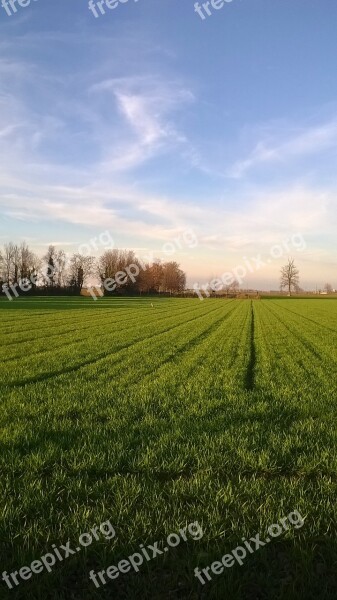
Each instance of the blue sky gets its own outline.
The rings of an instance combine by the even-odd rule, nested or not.
[[[0,7],[0,245],[10,240],[25,240],[40,254],[50,242],[58,244],[71,253],[108,228],[118,247],[134,247],[140,255],[150,250],[163,259],[162,246],[180,236],[186,228],[193,228],[198,238],[198,248],[179,247],[174,257],[188,273],[190,281],[206,281],[242,263],[242,257],[269,256],[271,247],[300,232],[307,244],[304,252],[291,251],[301,270],[303,287],[321,286],[328,281],[337,288],[336,200],[337,118],[337,3],[333,0],[232,0],[203,21],[194,11],[194,0],[130,0],[96,19],[89,10],[87,0],[34,0],[10,16]],[[247,285],[277,289],[282,258],[247,276]]]

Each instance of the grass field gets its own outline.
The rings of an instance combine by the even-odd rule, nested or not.
[[[51,573],[36,574],[11,590],[1,581],[0,598],[87,600],[98,598],[139,599],[217,598],[235,600],[332,599],[337,597],[337,408],[337,301],[281,299],[260,301],[159,299],[136,299],[44,299],[0,301],[1,421],[1,571],[15,571],[70,540],[72,545],[94,526],[110,519],[117,533],[113,540],[100,539],[55,566]],[[189,540],[141,566],[139,573],[124,573],[98,590],[89,579],[90,569],[101,570],[136,552],[140,544],[152,544],[196,520],[203,527],[203,539]],[[290,530],[247,558],[242,566],[235,565],[203,586],[194,575],[194,569],[206,567],[257,533],[264,540],[268,526],[297,509],[306,520],[302,528]]]

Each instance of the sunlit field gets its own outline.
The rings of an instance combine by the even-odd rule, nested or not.
[[[98,598],[139,599],[214,598],[240,600],[337,598],[337,453],[337,301],[316,299],[218,300],[139,298],[105,298],[95,302],[89,298],[0,300],[1,420],[1,571],[14,572],[70,540],[73,547],[81,534],[109,519],[117,532],[113,540],[100,539],[56,565],[51,572],[37,574],[10,590],[1,582],[0,598],[87,600]],[[163,541],[170,534],[197,520],[204,533],[200,540],[189,539],[141,566],[138,572],[125,573],[97,589],[89,577],[90,570],[100,571],[138,551],[140,545]],[[306,519],[302,528],[292,528],[219,576],[211,573],[212,580],[203,585],[193,574],[196,567],[203,569],[258,533],[264,540],[268,527],[296,509]]]

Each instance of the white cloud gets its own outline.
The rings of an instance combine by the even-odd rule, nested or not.
[[[139,77],[120,78],[104,80],[92,86],[89,91],[93,96],[102,95],[107,96],[113,99],[122,118],[118,123],[118,128],[122,135],[122,139],[109,150],[102,165],[104,170],[121,171],[134,168],[154,157],[166,152],[179,151],[185,159],[188,155],[187,150],[189,144],[185,134],[178,130],[174,123],[174,114],[195,99],[192,92],[182,86],[178,82],[165,80],[155,76],[151,77]],[[124,121],[124,128],[120,123]]]
[[[333,120],[323,125],[309,128],[299,128],[294,132],[292,128],[288,135],[288,139],[281,141],[275,140],[272,135],[268,135],[268,139],[258,141],[254,149],[248,157],[242,160],[236,161],[232,167],[228,170],[228,175],[235,178],[240,178],[248,171],[256,167],[277,162],[281,163],[291,160],[322,152],[332,147],[337,147],[337,120]],[[284,138],[284,131],[278,135]]]

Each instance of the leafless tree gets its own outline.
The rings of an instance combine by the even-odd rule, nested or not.
[[[324,287],[324,291],[328,293],[326,294],[331,294],[333,291],[332,285],[330,283],[326,283]]]
[[[61,249],[57,251],[56,250],[55,259],[56,279],[57,287],[60,288],[64,286],[66,281],[66,273],[67,259],[65,251]]]
[[[109,279],[115,280],[115,285],[114,292],[122,291],[132,293],[138,290],[137,281],[134,281],[125,275],[128,268],[132,265],[136,265],[141,271],[141,267],[137,258],[132,250],[126,250],[114,249],[112,250],[107,250],[100,258],[97,265],[98,275],[102,282],[103,283]]]
[[[22,242],[20,246],[11,242],[10,242],[4,246],[4,251],[0,263],[1,271],[0,275],[1,279],[10,284],[20,283],[19,280],[30,279],[36,268],[39,261],[35,254],[31,252],[28,246],[25,242]]]
[[[186,285],[186,277],[185,273],[181,270],[179,265],[175,262],[168,262],[163,265],[163,283],[162,283],[164,290],[171,293],[183,291]]]
[[[70,258],[69,277],[69,284],[75,291],[80,293],[88,278],[93,274],[94,270],[95,261],[94,257],[81,255],[82,254],[75,254]]]
[[[229,293],[238,293],[239,289],[240,291],[240,286],[239,282],[235,279],[229,284],[225,285],[225,289],[227,297]]]
[[[4,245],[3,264],[4,279],[6,283],[11,283],[15,282],[14,276],[15,272],[14,264],[15,262],[16,250],[17,246],[11,242]]]
[[[163,289],[163,283],[164,269],[163,265],[159,259],[155,259],[149,270],[151,285],[150,291],[154,293],[160,293]]]
[[[50,245],[46,254],[43,258],[46,263],[46,271],[45,282],[47,287],[56,288],[60,288],[64,286],[66,281],[66,271],[67,259],[66,254],[63,249],[57,250],[54,245]]]
[[[143,264],[143,269],[141,270],[139,275],[137,279],[138,287],[140,294],[145,293],[150,293],[153,288],[154,283],[153,282],[153,275],[151,266],[148,262]]]
[[[41,268],[41,260],[31,251],[26,243],[23,241],[19,248],[19,273],[21,279],[25,279],[32,280],[33,285],[37,277],[39,269]]]
[[[280,285],[281,289],[288,288],[288,295],[291,296],[292,290],[298,289],[299,283],[299,271],[295,265],[294,259],[289,258],[287,263],[281,270],[281,276]]]
[[[56,280],[57,282],[56,273],[56,248],[52,245],[50,245],[45,256],[43,258],[46,263],[46,280],[45,282],[47,286],[52,288],[56,287]]]

